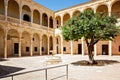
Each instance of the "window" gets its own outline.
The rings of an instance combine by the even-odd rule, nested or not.
[[[58,37],[57,39],[57,44],[59,44]]]
[[[29,47],[26,47],[26,52],[29,52]]]
[[[57,19],[57,24],[59,24],[59,21]]]
[[[25,21],[31,22],[30,21],[30,17],[26,14],[24,14],[23,19]]]
[[[37,47],[34,47],[34,51],[37,52]]]
[[[63,47],[63,51],[66,51],[66,47]]]

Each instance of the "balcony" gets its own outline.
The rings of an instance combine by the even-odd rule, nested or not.
[[[15,23],[19,23],[18,24],[20,23],[20,19],[15,18],[7,16],[7,21]]]

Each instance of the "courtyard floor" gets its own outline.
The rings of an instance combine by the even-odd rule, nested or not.
[[[57,56],[61,56],[62,60],[63,61],[57,64],[46,64],[45,62],[45,58],[48,56],[39,56],[29,57],[13,58],[9,58],[6,60],[0,61],[0,75],[5,75],[19,73],[34,70],[46,68],[61,65],[68,64],[69,76],[69,80],[120,80],[120,63],[111,64],[103,66],[78,66],[71,64],[71,63],[83,60],[88,60],[88,56],[74,55],[55,55]],[[16,76],[15,75],[14,80],[45,80],[45,71],[40,71],[36,72],[33,72],[21,75]],[[51,79],[62,75],[66,73],[65,72],[66,67],[62,67],[58,68],[50,69],[48,71],[48,80],[52,80]],[[100,55],[95,57],[96,60],[115,60],[120,62],[120,56],[104,56]],[[1,78],[0,80],[11,80],[11,78],[9,77],[7,78]],[[65,77],[61,77],[63,78],[55,79],[56,80],[66,80]],[[2,72],[2,70],[4,70],[7,72]]]

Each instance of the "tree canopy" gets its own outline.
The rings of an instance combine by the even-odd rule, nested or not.
[[[111,40],[116,37],[119,33],[119,29],[116,25],[117,21],[115,17],[113,16],[108,16],[103,13],[95,13],[91,10],[87,10],[83,12],[78,14],[78,15],[73,17],[66,22],[62,27],[61,30],[62,28],[62,32],[63,38],[67,41],[71,40],[75,41],[82,38],[83,36],[85,41],[86,41],[88,49],[88,54],[92,54],[91,48],[99,41],[102,40]]]

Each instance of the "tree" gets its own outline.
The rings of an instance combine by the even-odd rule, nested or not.
[[[113,16],[108,16],[103,13],[95,13],[91,10],[87,10],[82,13],[80,13],[76,16],[75,16],[70,19],[61,27],[62,31],[62,35],[64,39],[64,40],[68,41],[72,40],[75,41],[82,38],[83,36],[87,46],[89,59],[89,63],[93,64],[97,62],[94,59],[94,53],[93,55],[92,50],[95,44],[99,42],[101,40],[111,40],[116,37],[115,36],[119,35],[119,30],[117,26],[116,25],[117,21],[115,17]]]

